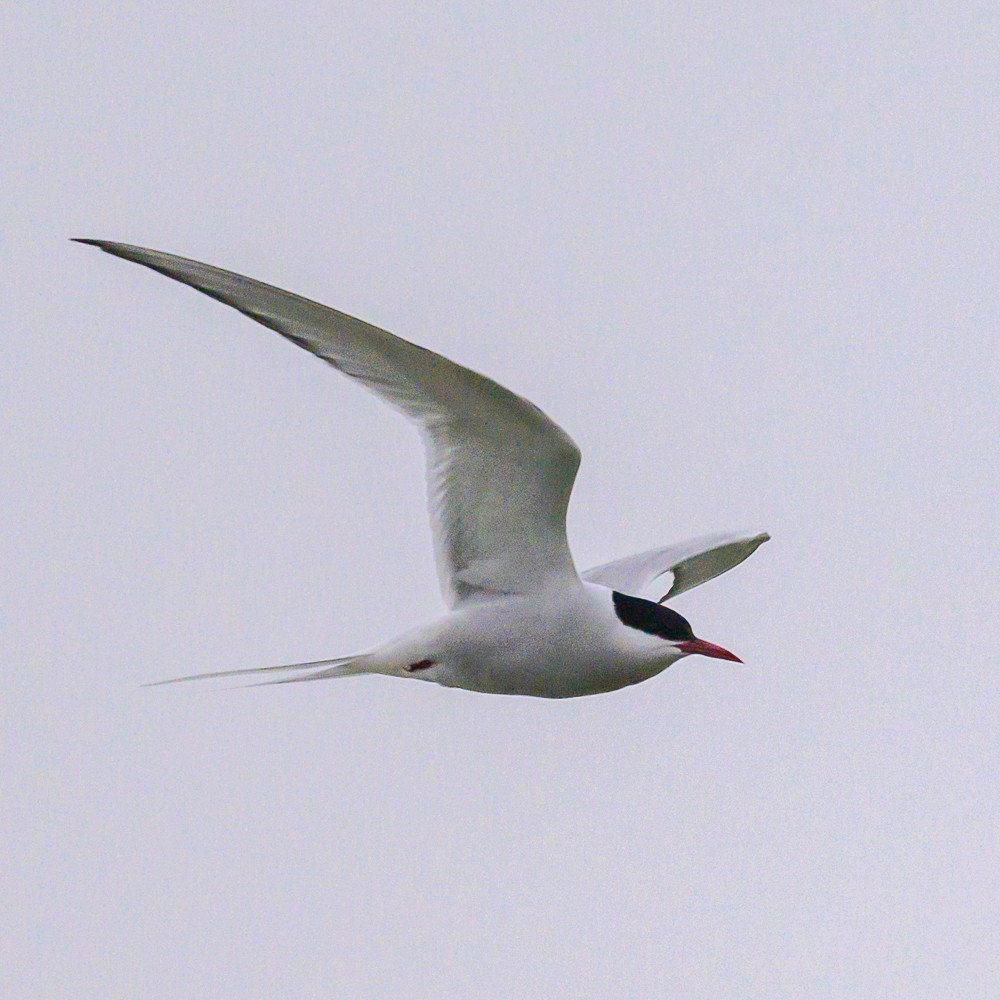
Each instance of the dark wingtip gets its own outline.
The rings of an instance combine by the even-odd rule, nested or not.
[[[115,241],[86,238],[70,238],[72,242],[95,247],[110,255],[133,260],[137,259],[133,256],[136,252],[140,252],[144,249]]]

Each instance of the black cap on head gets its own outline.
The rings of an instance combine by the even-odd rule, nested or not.
[[[666,607],[648,600],[613,591],[613,603],[617,616],[622,623],[628,626],[673,642],[691,641],[695,638],[692,628],[686,619],[676,612]]]

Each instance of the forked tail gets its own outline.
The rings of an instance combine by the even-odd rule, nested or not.
[[[247,676],[287,671],[299,671],[301,675],[261,681],[243,686],[249,687],[291,683],[354,675],[368,672],[365,663],[368,657],[364,654],[354,656],[292,664],[205,673],[174,678],[142,685],[146,687],[151,687],[183,682],[224,677]]]

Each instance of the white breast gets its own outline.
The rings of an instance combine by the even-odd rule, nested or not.
[[[435,668],[421,672],[424,679],[477,691],[552,697],[569,697],[614,690],[652,677],[678,658],[678,651],[659,638],[623,625],[615,615],[610,589],[582,582],[578,588],[557,587],[534,594],[468,604],[441,621],[434,653],[428,654],[437,664]]]

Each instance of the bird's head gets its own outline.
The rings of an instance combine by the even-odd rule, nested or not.
[[[696,654],[743,663],[736,655],[719,646],[695,636],[689,622],[682,616],[671,609],[651,601],[614,591],[612,596],[616,615],[623,624],[660,638],[678,650],[680,656]]]

